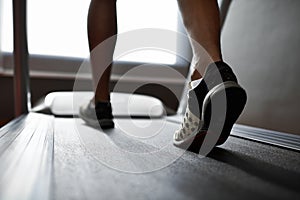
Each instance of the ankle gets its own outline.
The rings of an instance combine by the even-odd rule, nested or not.
[[[191,77],[193,81],[193,78],[199,79],[200,76],[200,78],[204,77],[206,71],[209,66],[215,63],[222,62],[223,62],[223,60],[222,58],[218,56],[214,57],[210,57],[208,58],[204,56],[202,59],[194,65],[195,69],[195,70],[192,76]]]
[[[95,105],[98,103],[109,103],[110,101],[110,97],[106,98],[99,98],[93,97],[93,99],[92,100]]]
[[[201,79],[202,77],[198,70],[196,69],[194,69],[194,71],[190,78],[191,78],[191,81],[193,81]]]
[[[238,83],[237,78],[234,73],[231,67],[224,62],[223,61],[219,61],[217,62],[211,63],[207,68],[204,74],[204,80],[207,85],[208,89],[210,89],[216,85],[227,81],[232,81]]]

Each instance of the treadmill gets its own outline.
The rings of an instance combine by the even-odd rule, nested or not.
[[[122,93],[112,93],[112,99],[115,109],[115,129],[102,130],[98,127],[87,126],[80,118],[76,117],[76,112],[80,102],[71,106],[64,103],[75,95],[88,98],[93,94],[91,92],[77,93],[65,92],[51,93],[46,97],[45,102],[51,112],[47,114],[39,112],[37,107],[29,112],[28,63],[26,32],[26,1],[13,0],[14,5],[15,69],[15,81],[16,113],[18,117],[0,129],[0,199],[50,199],[167,199],[296,199],[300,199],[300,136],[240,125],[235,125],[230,136],[224,145],[214,148],[208,155],[204,157],[194,152],[187,151],[173,146],[172,139],[174,131],[178,129],[182,118],[182,110],[173,116],[165,116],[162,103],[157,98],[141,95],[130,95]],[[221,8],[222,17],[226,14],[231,1],[223,1]],[[128,109],[124,109],[124,105],[128,105]],[[181,104],[185,104],[184,99]]]

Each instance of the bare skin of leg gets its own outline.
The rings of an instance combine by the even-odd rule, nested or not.
[[[201,45],[206,51],[205,53],[202,49],[197,48],[197,47],[192,40],[191,44],[193,51],[193,58],[195,66],[193,66],[195,69],[191,77],[192,81],[200,78],[204,75],[206,68],[210,63],[215,62],[223,60],[222,59],[220,44],[220,23],[219,10],[217,0],[178,0],[179,9],[180,9],[184,24],[189,35],[193,40]]]
[[[220,24],[218,4],[216,0],[178,0],[178,4],[180,9],[184,24],[188,33],[191,38],[202,46],[207,51],[204,52],[191,42],[195,64],[195,69],[191,77],[193,81],[200,78],[204,75],[206,68],[210,63],[223,60],[222,59],[220,44]],[[90,6],[88,18],[88,28],[89,46],[91,51],[99,44],[108,38],[116,34],[117,34],[116,0],[92,0]],[[109,85],[111,66],[109,66],[103,74],[98,83],[96,83],[99,78],[95,73],[93,73],[93,77],[95,88],[95,92],[94,101],[109,101]],[[113,59],[114,43],[106,54],[112,62]],[[93,63],[93,57],[91,53],[92,66],[93,71],[97,71],[96,69],[103,66],[97,66],[97,64]],[[207,52],[209,56],[205,53]]]
[[[95,93],[94,98],[94,102],[103,101],[101,102],[110,101],[110,95],[109,86],[111,70],[111,65],[106,68],[106,66],[98,66],[96,60],[96,56],[92,52],[94,48],[108,38],[112,36],[117,34],[117,28],[116,5],[116,0],[92,0],[90,4],[88,16],[88,34],[89,46],[91,54],[91,60],[93,75],[94,89]],[[115,42],[114,40],[108,48],[106,52],[99,52],[108,58],[112,64],[113,59],[113,54],[115,46]],[[101,77],[99,81],[99,73],[94,73],[102,67]]]

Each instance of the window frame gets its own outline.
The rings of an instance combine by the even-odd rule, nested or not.
[[[84,58],[44,55],[30,54],[29,59],[30,77],[37,77],[41,78],[45,77],[49,78],[75,78],[80,66],[84,62]],[[112,81],[118,81],[118,77],[136,66],[147,65],[152,65],[156,68],[158,73],[155,79],[160,78],[162,82],[165,82],[164,77],[160,77],[159,78],[159,73],[160,69],[164,63],[160,64],[152,63],[141,62],[131,61],[116,61],[113,63],[112,78],[111,76]],[[188,62],[176,54],[176,62],[173,64],[166,64],[176,70],[185,77],[186,77],[189,71],[190,62],[192,57],[192,53],[189,41],[187,39],[186,41],[178,40],[177,47],[177,54],[179,49],[185,52],[187,56],[190,60]],[[2,52],[0,48],[0,72],[1,76],[13,76],[13,54],[10,52]],[[180,18],[180,14],[178,14],[178,32],[186,35],[185,29]],[[77,77],[82,79],[91,78],[87,73]],[[151,81],[151,77],[146,74],[140,74],[141,77],[145,77]],[[178,80],[178,84],[182,84],[184,80]]]

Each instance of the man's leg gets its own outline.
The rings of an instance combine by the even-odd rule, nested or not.
[[[116,0],[91,0],[88,16],[88,31],[89,47],[91,52],[102,42],[108,38],[112,36],[117,34],[117,28],[116,5]],[[107,57],[105,58],[113,61],[113,54],[115,45],[115,41],[110,44],[106,52],[99,52],[95,51],[95,55],[91,53],[91,59],[95,91],[94,102],[105,101],[109,101],[110,97],[109,92],[109,84],[111,69],[111,65],[107,67],[108,66],[98,66],[98,64],[95,60],[97,59],[92,57],[95,56],[100,56],[96,54],[103,54]],[[97,77],[98,75],[97,71],[102,71],[96,68],[100,68],[102,67],[105,71],[101,77]],[[108,67],[105,69],[103,68]]]
[[[225,142],[229,135],[233,125],[241,113],[246,102],[246,93],[238,84],[236,76],[230,67],[222,61],[220,42],[220,21],[217,0],[178,0],[178,4],[181,12],[184,24],[189,35],[193,52],[193,58],[192,65],[195,69],[192,75],[192,80],[200,79],[188,93],[188,104],[181,128],[175,132],[173,143],[177,146],[184,147],[189,146],[190,150],[199,152],[207,133],[213,133],[209,136],[214,136],[216,141],[210,141],[211,144],[207,144],[204,146],[211,148],[215,145],[219,145]]]
[[[116,40],[116,36],[112,40],[111,36],[117,35],[116,0],[91,0],[88,16],[88,36],[90,52],[90,58],[92,67],[92,71],[94,92],[94,97],[92,101],[87,104],[80,107],[79,115],[87,124],[103,128],[113,128],[114,126],[111,104],[110,103],[110,93],[109,86],[111,70],[111,64],[108,66],[102,66],[102,63],[112,63]],[[105,44],[105,49],[96,47],[109,38],[109,42]]]
[[[195,63],[194,67],[198,69],[198,71],[195,70],[192,76],[192,80],[198,79],[203,76],[207,66],[211,63],[222,60],[220,45],[220,22],[218,5],[216,0],[178,0],[179,9],[180,9],[184,24],[189,35],[193,40],[201,45],[206,51],[205,52],[192,42],[191,43],[193,50],[193,54]]]

